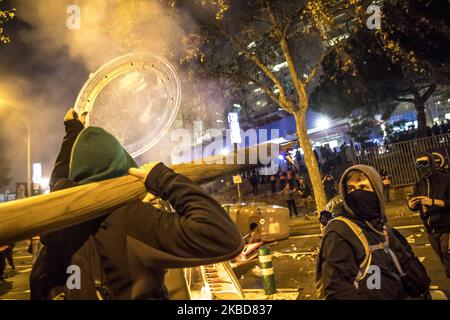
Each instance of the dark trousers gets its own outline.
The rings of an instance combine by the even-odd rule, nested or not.
[[[384,185],[383,191],[386,201],[390,201],[389,192],[390,186],[388,185]]]
[[[252,187],[253,195],[256,196],[258,195],[258,185],[256,184],[252,184]]]
[[[271,183],[271,189],[272,193],[276,193],[276,180],[272,180]]]
[[[298,215],[295,200],[287,200],[287,205],[289,210],[290,216],[296,216]]]
[[[433,249],[439,257],[445,269],[446,275],[450,280],[450,254],[449,233],[435,233],[433,234],[429,233],[428,236],[431,245]]]
[[[3,273],[6,266],[4,253],[2,252],[0,252],[0,281],[3,277]]]
[[[285,189],[286,184],[286,180],[280,180],[280,191],[283,191],[284,187]]]
[[[3,252],[3,253],[5,257],[12,269],[15,269],[14,261],[13,256],[13,248],[8,248],[8,249]]]

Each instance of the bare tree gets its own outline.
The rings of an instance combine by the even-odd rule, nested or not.
[[[318,164],[315,158],[310,140],[307,132],[306,117],[309,106],[308,88],[313,82],[324,59],[331,50],[344,54],[344,51],[339,50],[340,42],[345,41],[351,29],[348,24],[355,13],[357,6],[361,6],[360,1],[319,0],[311,1],[231,1],[219,0],[203,1],[199,0],[200,7],[214,7],[214,15],[209,17],[205,9],[196,12],[196,19],[202,23],[202,36],[205,44],[197,51],[197,56],[211,75],[224,76],[254,85],[264,92],[274,104],[294,116],[298,139],[303,150],[305,162],[313,188],[318,211],[323,210],[326,204],[326,197],[322,183]],[[283,67],[288,72],[279,72]]]

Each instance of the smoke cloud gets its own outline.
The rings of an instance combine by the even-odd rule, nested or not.
[[[172,10],[160,1],[154,0],[32,0],[11,0],[11,5],[17,9],[17,18],[12,27],[7,33],[11,36],[12,44],[0,47],[0,97],[8,102],[11,107],[23,114],[30,124],[32,139],[32,162],[43,162],[43,175],[49,177],[64,133],[62,120],[68,107],[73,105],[80,90],[90,74],[111,59],[126,53],[136,51],[148,51],[157,53],[169,60],[176,66],[185,54],[186,36],[198,28],[187,13]],[[184,121],[180,117],[177,126],[189,126],[196,120],[208,120],[208,125],[214,125],[214,119],[221,116],[228,102],[224,98],[208,101],[205,97],[220,94],[220,87],[213,82],[200,82],[185,74],[178,68],[181,74],[183,98],[182,105]],[[12,168],[13,186],[19,181],[25,181],[26,177],[25,148],[26,132],[19,119],[15,117],[6,128],[8,139],[12,140],[8,153],[14,156]],[[140,162],[154,160],[169,161],[170,131],[157,147],[158,153],[153,150],[141,156]],[[197,108],[188,108],[194,104]]]

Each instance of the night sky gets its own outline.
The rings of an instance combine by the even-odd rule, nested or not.
[[[41,162],[43,166],[43,175],[48,177],[57,154],[60,142],[64,134],[63,119],[66,109],[73,104],[78,93],[89,73],[82,62],[70,56],[65,48],[45,53],[41,42],[29,41],[29,36],[33,34],[35,27],[24,21],[21,17],[21,11],[18,11],[16,18],[5,25],[5,33],[11,37],[11,43],[7,45],[0,45],[0,95],[10,106],[23,114],[30,123],[31,133],[31,152],[32,162]],[[8,146],[9,154],[13,157],[10,177],[13,177],[10,190],[14,188],[15,182],[26,180],[26,129],[18,117],[12,115],[8,120],[6,131],[10,142]],[[8,7],[12,1],[5,1],[1,7]]]

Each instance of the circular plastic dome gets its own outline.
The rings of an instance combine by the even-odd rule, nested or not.
[[[112,134],[117,138],[132,157],[136,157],[148,150],[164,136],[172,125],[178,112],[181,100],[181,88],[179,79],[173,66],[166,60],[156,55],[149,53],[132,53],[114,59],[104,65],[89,78],[78,95],[75,105],[75,109],[79,115],[88,112],[86,122],[87,126],[101,127]]]

